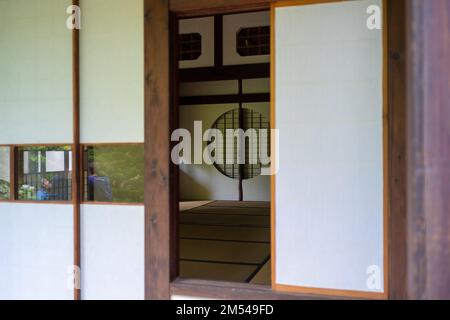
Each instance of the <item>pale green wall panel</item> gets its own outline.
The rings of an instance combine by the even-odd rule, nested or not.
[[[66,10],[70,4],[71,0],[0,0],[0,144],[51,143],[72,143],[72,63],[71,54],[72,50],[71,31],[66,26],[67,15]]]
[[[82,16],[82,24],[80,40],[81,60],[81,142],[144,142],[144,106],[143,35],[143,0],[82,0],[81,4]]]

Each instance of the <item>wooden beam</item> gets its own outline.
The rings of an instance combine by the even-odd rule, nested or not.
[[[232,95],[220,95],[202,96],[180,97],[179,102],[180,106],[187,105],[217,104],[234,103],[238,104],[247,103],[266,102],[270,102],[270,94],[260,93],[256,94],[246,94],[238,95],[240,94]]]
[[[407,69],[408,117],[407,124],[408,162],[407,251],[407,281],[408,299],[450,299],[450,272],[448,272],[450,263],[450,239],[449,235],[450,225],[450,202],[448,198],[450,194],[450,92],[449,88],[450,76],[450,1],[446,0],[425,1],[421,0],[410,0],[406,2],[407,21]]]
[[[266,78],[270,78],[270,63],[259,63],[261,64],[240,65],[216,67],[211,67],[188,69],[180,69],[180,82],[192,82],[211,81],[230,80],[243,79]]]
[[[194,0],[170,0],[170,10],[175,13],[180,17],[184,17],[201,16],[218,14],[249,11],[266,10],[270,9],[270,4],[273,0]]]
[[[169,182],[170,160],[170,139],[169,132],[170,128],[169,53],[169,0],[144,0],[144,54],[145,94],[144,98],[145,110],[145,188],[145,299],[170,299],[170,294],[170,194]]]
[[[80,58],[79,30],[75,28],[72,32],[72,83],[73,105],[73,131],[72,154],[72,192],[73,214],[73,226],[74,248],[74,266],[81,268],[81,226],[80,207],[81,199],[80,194],[81,178],[80,165],[81,161],[80,150],[80,68],[79,64]],[[81,289],[75,286],[74,293],[74,300],[81,300]],[[79,0],[72,0],[73,5],[79,6]],[[81,279],[81,275],[76,275],[76,278]]]
[[[406,70],[405,11],[405,0],[392,0],[387,3],[388,47],[388,74],[389,134],[389,179],[389,213],[389,264],[388,271],[389,283],[389,299],[406,299],[406,143],[406,93],[405,86]]]

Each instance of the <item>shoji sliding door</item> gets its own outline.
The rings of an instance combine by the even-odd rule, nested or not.
[[[144,96],[144,42],[143,29],[144,9],[143,0],[80,0],[82,12],[82,28],[80,32],[81,116],[80,131],[84,162],[83,183],[85,190],[81,207],[81,241],[82,295],[84,300],[144,299],[144,217],[143,192]]]
[[[383,28],[374,28],[383,12],[382,0],[349,1],[305,4],[301,1],[275,4],[272,13],[274,32],[274,105],[275,127],[279,129],[279,171],[275,177],[274,248],[274,289],[365,297],[384,297],[387,290],[385,282],[386,251],[385,242],[385,160],[386,152],[384,121],[384,71]]]
[[[71,5],[71,0],[0,0],[0,188],[0,300],[47,299],[73,299],[73,290],[68,284],[73,263],[73,204],[68,199],[71,195],[70,182],[71,170],[68,159],[69,150],[72,143],[72,31],[66,28],[67,7]],[[12,145],[17,146],[16,159],[21,161],[11,161]],[[42,186],[44,180],[55,186],[48,188],[49,184]],[[6,190],[8,197],[4,197]]]

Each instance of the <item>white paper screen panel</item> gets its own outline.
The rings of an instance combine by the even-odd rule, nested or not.
[[[82,0],[82,28],[80,34],[80,43],[81,101],[81,139],[83,143],[144,142],[144,100],[143,29],[143,0]]]
[[[275,90],[276,126],[280,131],[279,152],[279,172],[276,177],[276,284],[298,287],[343,290],[383,293],[383,256],[384,252],[383,239],[383,56],[382,30],[369,30],[366,26],[367,6],[375,4],[381,7],[381,1],[371,0],[327,4],[281,7],[275,9],[275,43],[276,61]],[[377,270],[371,279],[367,272]]]
[[[81,256],[83,274],[82,281],[83,299],[88,300],[144,300],[144,206],[81,205],[81,224]]]
[[[71,31],[66,28],[66,8],[71,4],[71,0],[0,0],[0,144],[72,143],[72,44]]]
[[[0,286],[0,299],[38,300],[45,299],[68,300],[73,299],[73,289],[67,286],[70,275],[69,271],[73,263],[73,205],[36,204],[0,203],[0,273],[1,277]]]

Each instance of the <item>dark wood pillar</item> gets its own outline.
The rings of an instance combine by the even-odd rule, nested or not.
[[[169,286],[170,282],[170,189],[170,138],[169,133],[170,123],[169,58],[169,0],[144,0],[144,45],[145,91],[144,95],[145,113],[145,218],[145,299],[170,299],[170,294]]]
[[[417,299],[450,299],[450,203],[449,199],[450,195],[450,0],[407,0],[406,4],[407,8],[407,72],[408,112],[407,127],[408,167],[407,176],[408,180],[407,227],[407,284],[408,298]]]
[[[405,0],[389,0],[387,4],[388,50],[388,94],[389,152],[389,214],[389,266],[388,270],[389,284],[389,299],[406,299],[406,177],[406,89],[405,85],[406,73],[406,41],[405,18]]]

